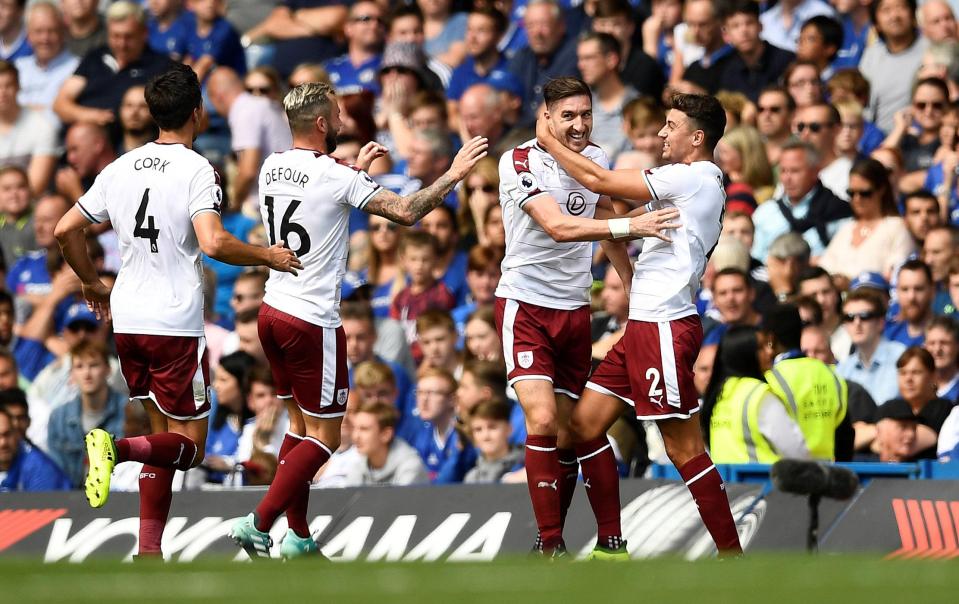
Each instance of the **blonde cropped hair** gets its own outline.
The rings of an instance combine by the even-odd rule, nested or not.
[[[302,84],[292,89],[283,99],[283,103],[291,129],[295,132],[304,133],[311,131],[318,117],[329,118],[331,106],[330,95],[335,95],[334,89],[330,84],[310,82]]]

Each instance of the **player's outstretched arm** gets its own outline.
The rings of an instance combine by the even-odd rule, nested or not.
[[[562,212],[556,202],[550,195],[542,194],[535,197],[526,202],[523,208],[547,233],[556,242],[597,241],[630,237],[655,237],[669,241],[666,231],[677,228],[681,225],[673,221],[680,215],[674,207],[647,213],[640,217],[630,218],[593,219],[568,215]],[[616,215],[609,212],[599,211],[598,215]]]
[[[640,170],[606,170],[589,159],[573,151],[561,143],[552,133],[545,117],[541,114],[537,120],[536,133],[538,142],[552,157],[556,159],[569,175],[588,189],[596,193],[616,198],[641,201],[649,201],[652,197]]]
[[[69,264],[80,280],[82,293],[91,311],[95,313],[98,319],[108,319],[110,314],[109,305],[111,291],[100,279],[87,249],[85,229],[92,224],[75,205],[62,217],[56,226],[54,234],[59,244],[65,261]]]
[[[229,264],[244,266],[267,266],[274,270],[296,274],[298,269],[302,269],[302,264],[293,251],[285,247],[283,240],[268,248],[250,245],[242,242],[223,228],[219,214],[215,212],[202,212],[192,220],[201,250],[210,257]]]
[[[364,207],[364,211],[384,217],[405,226],[412,226],[433,209],[440,205],[455,185],[469,173],[478,161],[487,155],[488,141],[482,137],[473,137],[456,155],[449,170],[431,185],[413,194],[403,197],[384,189],[375,195]]]

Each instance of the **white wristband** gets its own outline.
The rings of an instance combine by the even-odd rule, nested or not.
[[[607,220],[608,226],[613,239],[617,239],[627,237],[630,235],[630,218],[617,218]]]

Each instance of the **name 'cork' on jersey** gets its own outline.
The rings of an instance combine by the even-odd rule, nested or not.
[[[678,221],[683,226],[669,232],[671,243],[655,238],[645,238],[642,251],[635,263],[630,295],[629,319],[650,322],[670,321],[697,313],[694,302],[708,258],[719,239],[726,198],[720,169],[712,162],[698,161],[690,164],[678,163],[643,171],[643,177],[653,197],[653,209],[676,207],[680,214]]]
[[[214,169],[204,157],[180,144],[148,143],[121,156],[106,167],[98,176],[89,191],[79,199],[77,206],[87,219],[95,223],[110,220],[118,238],[121,266],[110,298],[115,333],[184,336],[204,336],[203,274],[198,240],[192,223],[193,218],[205,212],[220,212],[222,193]]]
[[[271,271],[266,287],[264,302],[281,311],[321,327],[335,328],[341,325],[339,313],[342,278],[346,271],[350,207],[362,209],[381,189],[367,173],[341,163],[329,156],[312,150],[294,149],[270,155],[263,164],[259,177],[260,212],[270,244],[282,241],[296,253],[303,266],[296,276],[286,272]]]
[[[571,310],[590,304],[589,292],[592,282],[592,242],[556,242],[524,209],[525,205],[537,197],[550,196],[565,215],[593,218],[599,195],[588,190],[570,176],[534,139],[504,154],[499,162],[500,196],[506,240],[506,251],[502,266],[502,276],[496,290],[496,296],[554,309]],[[604,168],[608,168],[608,157],[598,146],[590,145],[580,153]]]

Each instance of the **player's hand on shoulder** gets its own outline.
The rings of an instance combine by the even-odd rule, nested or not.
[[[486,156],[489,144],[487,138],[478,136],[473,138],[465,144],[456,155],[448,172],[455,180],[461,180],[466,177],[479,160]]]
[[[285,246],[285,241],[280,241],[269,248],[269,267],[276,271],[292,273],[293,275],[297,275],[297,270],[303,268],[302,264],[293,251]]]
[[[388,154],[388,149],[384,146],[374,141],[372,141],[364,145],[359,152],[355,166],[361,170],[368,171],[375,160]]]
[[[666,231],[679,228],[683,225],[676,221],[679,217],[679,211],[675,208],[664,208],[630,218],[630,235],[636,237],[655,237],[667,242],[672,242]]]
[[[543,147],[548,149],[551,143],[555,138],[546,115],[546,110],[544,109],[537,115],[536,128],[536,134],[537,142]]]

